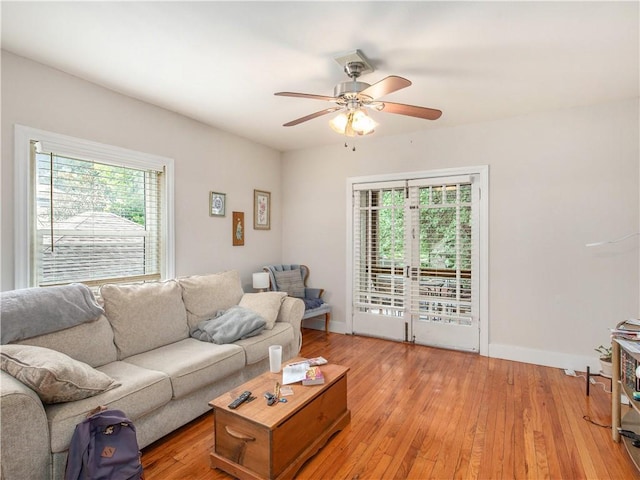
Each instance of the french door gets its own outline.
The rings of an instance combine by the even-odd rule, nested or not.
[[[352,329],[354,333],[467,351],[479,351],[478,267],[479,263],[479,233],[478,210],[480,191],[479,184],[472,175],[456,175],[448,177],[423,178],[353,184],[352,278]]]

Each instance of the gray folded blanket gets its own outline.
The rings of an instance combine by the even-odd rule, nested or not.
[[[305,305],[305,310],[311,310],[319,307],[324,304],[323,300],[319,298],[304,298],[302,299]]]
[[[220,344],[225,344],[232,343],[237,340],[257,335],[264,329],[266,322],[264,318],[252,310],[239,306],[234,306],[225,311],[218,312],[217,316],[212,319],[201,321],[190,333],[191,337],[204,341]]]
[[[99,305],[90,289],[85,284],[70,284],[70,285],[39,288],[22,289],[0,293],[1,338],[0,343],[4,344],[53,332],[94,320],[104,313],[103,308]]]

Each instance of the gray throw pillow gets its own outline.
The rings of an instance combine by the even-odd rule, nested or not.
[[[275,271],[274,273],[279,292],[280,291],[285,291],[290,296],[301,298],[305,298],[305,289],[300,269],[291,269],[293,270]]]
[[[44,403],[58,403],[78,400],[93,396],[120,385],[113,379],[104,373],[96,370],[87,364],[76,360],[62,353],[47,348],[24,345],[2,345],[0,349],[0,368],[17,379],[36,392]]]

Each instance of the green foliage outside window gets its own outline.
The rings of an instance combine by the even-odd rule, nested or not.
[[[404,211],[404,192],[401,190],[388,190],[380,192],[377,214],[378,265],[391,266],[403,265],[404,261],[405,226]]]
[[[54,191],[54,221],[62,221],[85,212],[99,212],[112,213],[145,227],[145,172],[138,170],[60,157],[54,157],[53,187]],[[49,154],[37,154],[38,172],[47,172],[47,175],[38,177],[38,204],[48,206],[44,209],[47,219],[50,211],[49,201],[51,176],[49,167],[50,159]],[[43,215],[43,209],[39,208],[39,216]]]
[[[452,269],[471,270],[471,185],[453,186],[443,187],[422,187],[419,193],[420,267],[431,269]],[[400,190],[386,190],[379,193],[377,216],[377,244],[378,266],[402,265],[404,261],[405,220],[404,215],[404,192]]]

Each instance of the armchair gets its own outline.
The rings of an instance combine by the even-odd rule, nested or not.
[[[325,332],[328,332],[328,328],[331,312],[331,306],[322,300],[324,289],[308,287],[306,285],[307,279],[309,275],[309,269],[306,265],[288,264],[280,264],[278,265],[270,265],[263,267],[264,272],[268,272],[270,281],[269,290],[276,291],[285,291],[291,296],[301,298],[305,304],[305,312],[302,319],[306,319],[324,315],[325,323]]]

